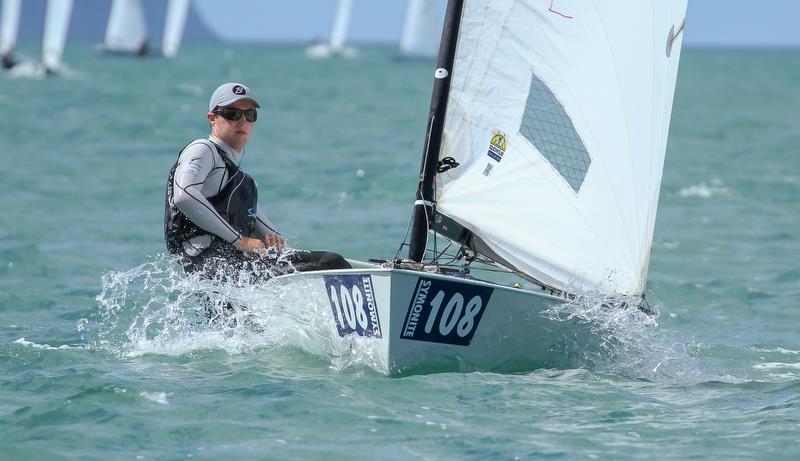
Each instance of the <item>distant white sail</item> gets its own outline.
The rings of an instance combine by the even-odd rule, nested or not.
[[[168,0],[167,10],[164,33],[162,44],[162,54],[168,58],[172,58],[176,55],[181,43],[182,38],[189,10],[189,0]]]
[[[21,0],[3,0],[0,22],[0,56],[5,56],[12,52],[16,43],[20,18],[21,4]]]
[[[73,0],[48,0],[45,17],[42,45],[42,63],[45,69],[51,70],[55,70],[60,67],[69,27],[73,4]]]
[[[105,36],[104,49],[111,52],[130,53],[145,53],[148,33],[144,11],[141,0],[113,0],[110,12]]]
[[[352,10],[352,0],[339,0],[336,12],[332,30],[329,43],[331,50],[335,52],[344,49],[348,29]]]
[[[437,210],[466,227],[480,240],[483,254],[559,289],[577,285],[610,293],[641,295],[645,287],[677,73],[687,0],[647,0],[625,1],[595,0],[549,2],[545,1],[486,0],[479,2],[465,2],[450,90],[440,160],[450,156],[460,165],[436,176]]]
[[[439,40],[441,35],[441,21],[437,16],[436,0],[408,0],[405,19],[399,47],[401,55],[412,57],[434,57],[438,49]]]

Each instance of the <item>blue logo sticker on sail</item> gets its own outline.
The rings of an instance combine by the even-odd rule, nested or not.
[[[478,327],[480,321],[494,288],[463,283],[450,282],[437,279],[420,277],[416,285],[401,332],[401,339],[425,341],[457,345],[468,346]]]
[[[326,289],[339,335],[343,337],[354,333],[361,336],[380,338],[382,337],[380,324],[371,276],[367,275],[340,275],[336,276],[324,276]]]

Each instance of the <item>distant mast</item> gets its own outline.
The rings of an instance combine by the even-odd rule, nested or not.
[[[308,58],[317,59],[329,58],[334,55],[338,55],[347,58],[351,58],[357,56],[357,50],[351,47],[346,46],[346,38],[350,20],[353,4],[352,0],[339,0],[336,10],[330,36],[327,42],[324,42],[316,40],[306,49],[305,53]]]
[[[61,67],[61,63],[66,41],[73,4],[73,0],[49,0],[47,4],[44,26],[42,45],[42,64],[47,72],[57,71]]]
[[[2,57],[2,67],[7,70],[16,64],[13,54],[17,39],[21,7],[21,0],[3,0],[2,11],[0,14],[0,37],[0,57]]]
[[[440,26],[437,15],[435,0],[408,0],[405,19],[399,47],[400,56],[414,58],[431,58],[436,56],[438,41],[441,35]]]
[[[332,30],[329,43],[330,48],[332,52],[341,52],[344,48],[346,38],[349,25],[352,8],[352,0],[339,0],[336,12]]]
[[[133,54],[142,56],[148,54],[148,35],[144,11],[141,0],[113,0],[111,7],[105,36],[104,47],[105,51],[113,53]]]
[[[162,55],[168,58],[172,58],[176,56],[181,43],[189,10],[190,0],[168,0],[164,34],[162,45]]]

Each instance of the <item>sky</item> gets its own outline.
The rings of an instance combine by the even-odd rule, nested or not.
[[[689,0],[685,44],[692,46],[783,46],[800,47],[800,0]],[[316,37],[327,38],[337,0],[194,0],[195,9],[211,31],[225,38],[235,40],[307,41]],[[395,42],[400,38],[406,0],[353,0],[354,5],[349,36],[356,42]],[[439,0],[443,12],[445,0]],[[606,0],[611,1],[637,1],[633,0]],[[533,0],[547,2],[551,0]]]
[[[308,42],[315,38],[324,38],[328,36],[337,0],[192,0],[193,12],[186,29],[185,41],[207,40],[216,35],[224,39],[250,41],[277,41]],[[800,0],[690,0],[684,43],[691,46],[765,47],[769,46],[800,47]],[[349,36],[351,41],[397,43],[401,33],[407,0],[353,0],[354,7]],[[75,0],[69,37],[76,40],[102,41],[110,7],[110,0]],[[45,0],[24,0],[20,28],[19,41],[40,40]],[[164,20],[165,0],[142,0],[152,39],[160,39]],[[437,0],[442,16],[446,0]],[[584,0],[557,0],[566,3]],[[548,3],[552,0],[530,0]],[[634,0],[602,0],[607,1],[638,1]]]

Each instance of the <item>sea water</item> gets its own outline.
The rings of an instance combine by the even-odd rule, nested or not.
[[[237,286],[207,286],[208,281],[187,277],[163,253],[162,226],[165,177],[179,150],[190,140],[207,135],[206,110],[210,92],[226,80],[250,84],[262,107],[242,164],[259,182],[261,205],[294,247],[336,251],[353,258],[393,257],[409,222],[420,161],[434,65],[433,61],[395,61],[389,48],[364,48],[359,59],[308,61],[299,46],[185,44],[176,60],[115,58],[98,55],[91,44],[70,44],[64,59],[71,71],[65,77],[0,79],[0,457],[8,460],[217,459],[798,459],[800,455],[800,242],[800,51],[686,49],[682,57],[649,273],[648,300],[660,313],[651,326],[628,318],[596,319],[601,339],[593,350],[571,351],[560,366],[521,373],[437,373],[391,378],[381,374],[370,356],[334,353],[319,330],[329,320],[308,309],[298,293]],[[206,327],[197,319],[197,291],[217,294],[255,307],[256,315]],[[573,305],[583,315],[591,315],[591,306]],[[36,45],[22,50],[35,57]]]

